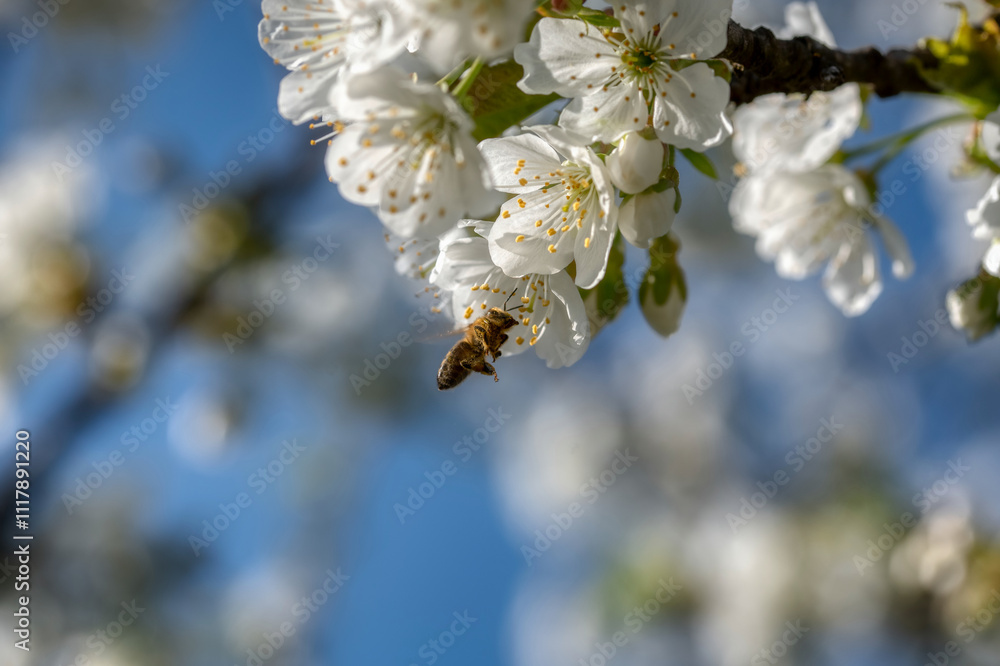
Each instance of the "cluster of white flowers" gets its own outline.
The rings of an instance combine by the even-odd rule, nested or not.
[[[736,230],[757,237],[756,251],[763,259],[774,261],[777,274],[790,279],[803,279],[827,263],[822,283],[830,300],[848,316],[864,314],[881,292],[882,284],[869,227],[878,230],[892,259],[893,275],[902,279],[912,274],[913,264],[906,241],[892,222],[877,214],[865,185],[855,173],[830,159],[860,124],[863,108],[858,85],[849,83],[830,93],[814,93],[808,100],[798,95],[770,94],[738,109],[734,114],[734,152],[746,174],[732,194],[730,209]],[[834,47],[833,37],[814,4],[793,3],[786,11],[787,33],[805,34]]]
[[[518,324],[503,352],[511,355],[532,347],[552,368],[573,364],[587,348],[592,328],[580,291],[594,288],[605,278],[616,237],[645,250],[669,233],[679,204],[675,151],[703,151],[733,137],[741,177],[729,203],[736,230],[757,237],[757,250],[785,278],[801,279],[826,266],[822,284],[832,302],[850,317],[864,313],[883,290],[873,237],[881,237],[898,278],[908,277],[914,267],[904,236],[873,204],[865,179],[833,159],[861,122],[863,106],[859,85],[849,84],[827,94],[765,96],[731,111],[728,63],[713,59],[725,49],[732,0],[621,0],[603,13],[568,2],[537,9],[534,0],[265,0],[259,38],[264,49],[290,71],[281,84],[278,109],[290,120],[329,128],[326,170],[346,200],[370,208],[386,226],[389,245],[398,249],[397,271],[422,281],[460,326],[517,296]],[[477,116],[469,113],[484,100],[473,89],[486,60],[512,58],[524,71],[514,92],[563,98],[557,124],[492,129],[477,143]],[[971,217],[978,235],[995,239],[986,259],[987,268],[1000,274],[1000,178]],[[834,47],[833,37],[813,2],[789,4],[782,36],[809,35]],[[686,297],[670,298],[670,320],[656,330],[674,331]]]
[[[592,288],[604,277],[616,234],[644,249],[669,232],[675,213],[677,181],[670,163],[674,147],[702,151],[725,140],[732,133],[726,110],[729,94],[726,65],[709,60],[724,49],[732,0],[625,0],[595,22],[550,16],[537,20],[527,42],[522,41],[535,8],[534,0],[263,0],[264,18],[259,27],[261,46],[289,71],[279,90],[279,111],[291,120],[330,127],[326,170],[346,201],[371,208],[385,225],[390,246],[399,250],[398,271],[424,281],[462,326],[516,294],[519,324],[511,333],[507,355],[531,348],[552,367],[568,366],[580,358],[589,343],[590,329],[580,290]],[[475,124],[462,102],[483,59],[512,55],[525,71],[517,87],[530,95],[557,93],[568,100],[557,125],[511,128],[503,137],[474,141]],[[491,222],[481,220],[499,207],[499,216]]]

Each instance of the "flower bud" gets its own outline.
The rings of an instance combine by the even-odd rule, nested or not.
[[[645,249],[650,247],[654,239],[661,237],[669,232],[675,217],[676,190],[672,188],[659,192],[651,191],[635,195],[623,203],[619,212],[619,227],[624,238],[632,245]]]
[[[946,299],[946,303],[950,321],[953,327],[964,332],[970,340],[974,341],[993,331],[998,323],[998,290],[1000,279],[994,278],[984,272],[977,277],[964,283],[957,288],[948,292]]]
[[[658,182],[664,157],[664,146],[658,139],[647,139],[636,132],[629,132],[619,142],[617,148],[606,158],[606,165],[610,171],[613,183],[622,193],[635,194],[645,190]]]
[[[647,322],[661,336],[668,337],[679,329],[686,305],[687,295],[686,279],[676,257],[680,245],[675,237],[669,235],[657,240],[650,250],[650,266],[639,289],[639,298],[641,310]]]

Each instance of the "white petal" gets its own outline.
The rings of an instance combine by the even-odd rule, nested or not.
[[[655,139],[645,139],[642,135],[633,132],[625,135],[607,158],[605,162],[614,184],[622,193],[636,194],[649,188],[659,182],[665,151],[662,143]]]
[[[576,263],[576,284],[585,289],[593,288],[603,278],[606,271],[609,255],[618,226],[613,222],[608,222],[600,219],[595,215],[591,215],[588,223],[584,222],[584,228],[577,233],[574,251]]]
[[[892,273],[898,279],[905,279],[911,276],[914,270],[914,263],[907,240],[895,224],[886,218],[877,218],[876,222],[887,251],[892,261]]]
[[[488,166],[490,176],[494,187],[500,191],[515,194],[522,194],[539,189],[553,171],[560,166],[561,160],[558,154],[547,142],[536,136],[525,134],[519,136],[485,140],[479,144],[479,149]]]
[[[534,28],[529,42],[515,47],[513,58],[524,67],[525,77],[517,84],[520,89],[530,94],[546,94],[555,92],[565,97],[577,97],[586,95],[616,77],[612,68],[621,64],[621,60],[599,30],[581,21],[565,19],[542,18]]]
[[[732,0],[660,0],[660,14],[663,18],[659,35],[661,43],[677,54],[695,54],[698,59],[708,59],[717,55],[726,47],[728,34],[728,22],[732,14]]]
[[[444,289],[455,291],[466,289],[473,285],[481,284],[493,266],[486,243],[481,238],[468,237],[464,238],[452,238],[441,243],[439,260],[435,266],[431,282]]]
[[[990,187],[976,207],[967,212],[967,220],[973,227],[973,236],[980,239],[1000,237],[1000,176],[997,176],[992,182]]]
[[[991,245],[984,257],[983,262],[983,267],[990,273],[995,276],[1000,277],[1000,242],[994,241]]]
[[[589,325],[585,307],[579,292],[573,282],[564,271],[547,277],[550,306],[545,314],[549,321],[541,332],[535,346],[537,355],[545,361],[548,367],[553,369],[571,366],[583,356],[589,344]]]
[[[386,141],[384,137],[372,137],[367,135],[366,128],[361,125],[352,125],[345,128],[330,144],[325,158],[326,170],[331,180],[337,183],[342,196],[352,203],[365,206],[378,205],[381,189],[380,174],[384,176],[384,163],[392,158],[395,147],[395,141]]]
[[[810,36],[829,47],[836,48],[836,43],[833,35],[822,16],[818,7],[815,2],[791,2],[785,8],[786,27],[776,32],[777,36],[782,39],[791,39],[796,36]]]
[[[882,284],[879,275],[876,258],[870,242],[864,237],[859,242],[843,245],[837,255],[829,264],[823,278],[823,285],[829,299],[848,317],[858,316],[866,312],[882,291]]]
[[[659,138],[665,143],[672,144],[680,148],[689,148],[701,151],[718,144],[731,134],[732,127],[725,111],[729,102],[730,86],[724,79],[716,76],[711,68],[705,63],[697,63],[680,71],[672,72],[670,78],[659,80],[654,103],[653,124]]]
[[[638,90],[626,85],[611,85],[607,91],[601,90],[596,94],[574,99],[566,106],[560,115],[559,121],[560,125],[575,132],[585,133],[593,141],[614,142],[629,132],[640,130],[646,126],[648,113],[641,94]]]
[[[652,192],[639,194],[628,199],[620,208],[618,224],[624,238],[633,245],[647,250],[654,240],[668,233],[673,223],[675,216],[676,191],[671,188],[660,192]]]
[[[333,101],[338,95],[341,69],[328,69],[322,72],[294,71],[283,78],[279,85],[278,110],[281,115],[296,124],[317,120],[334,107]]]
[[[857,84],[848,84],[830,93],[815,93],[808,99],[780,94],[766,95],[738,108],[733,115],[733,151],[738,160],[751,171],[777,170],[804,171],[816,168],[827,162],[840,147],[843,142],[857,130],[863,109]]]
[[[549,274],[559,272],[573,260],[575,226],[565,232],[560,230],[566,226],[561,209],[562,195],[551,190],[547,193],[538,192],[511,199],[502,206],[501,215],[490,231],[489,243],[492,260],[510,276],[521,276],[531,273]]]

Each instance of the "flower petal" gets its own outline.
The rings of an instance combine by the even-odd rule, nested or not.
[[[621,62],[613,47],[604,37],[599,29],[579,21],[564,19],[542,18],[534,28],[528,43],[519,44],[514,50],[514,59],[524,68],[525,76],[517,83],[520,89],[530,94],[546,94],[555,92],[565,97],[580,97],[590,93],[615,77],[613,68]]]
[[[549,308],[544,312],[546,324],[541,331],[535,346],[536,354],[546,362],[548,368],[554,369],[571,366],[583,356],[589,344],[589,324],[585,307],[578,290],[565,271],[546,277],[550,302]]]
[[[660,41],[672,51],[679,54],[692,55],[699,59],[708,59],[717,55],[726,47],[728,35],[728,23],[732,13],[733,0],[663,0],[657,4],[661,18]]]
[[[573,237],[560,230],[566,226],[561,208],[562,194],[551,190],[547,193],[538,192],[509,200],[501,207],[501,216],[490,231],[489,241],[492,260],[510,276],[522,276],[530,273],[551,274],[563,269],[573,260]]]
[[[867,237],[861,237],[857,242],[843,245],[837,255],[829,264],[823,278],[823,286],[829,299],[848,317],[858,316],[866,312],[882,290],[882,285],[873,248]]]
[[[898,279],[905,279],[911,276],[915,267],[913,258],[906,238],[895,224],[886,218],[876,218],[876,223],[886,249],[892,261],[892,273]]]
[[[992,182],[989,188],[975,208],[967,211],[967,220],[973,227],[973,236],[980,239],[1000,237],[1000,176],[996,176]]]
[[[642,193],[628,199],[620,208],[618,224],[624,238],[631,244],[639,248],[648,249],[654,240],[668,233],[672,226],[675,216],[676,191],[672,188],[659,192]]]
[[[518,136],[484,140],[479,145],[479,149],[487,164],[493,187],[503,192],[514,194],[522,194],[536,190],[543,186],[551,176],[552,172],[560,166],[561,160],[558,154],[547,142],[536,136],[528,134]]]
[[[831,48],[836,48],[836,42],[832,33],[822,16],[818,7],[815,2],[792,2],[785,7],[785,18],[786,26],[775,34],[782,39],[791,39],[797,36],[809,36]]]
[[[1000,242],[994,241],[986,253],[983,260],[983,267],[991,274],[1000,278]]]
[[[701,151],[720,143],[732,133],[732,127],[725,111],[729,102],[730,86],[724,79],[717,77],[712,69],[705,63],[696,63],[658,81],[654,103],[653,124],[659,138],[665,143]]]
[[[560,125],[572,131],[585,134],[594,141],[616,142],[628,132],[640,130],[646,126],[648,117],[647,106],[640,91],[632,85],[613,81],[611,85],[597,89],[596,93],[574,99],[563,110],[559,119]]]

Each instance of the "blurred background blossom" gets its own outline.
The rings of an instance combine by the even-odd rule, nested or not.
[[[369,212],[341,201],[306,130],[275,122],[275,92],[283,72],[257,46],[258,5],[252,2],[70,1],[28,37],[35,1],[0,3],[2,33],[20,35],[0,59],[0,417],[4,432],[31,430],[33,495],[32,653],[0,641],[3,664],[332,664],[336,663],[621,664],[996,664],[1000,656],[1000,549],[997,336],[970,347],[950,326],[939,327],[915,356],[895,368],[889,358],[944,307],[944,296],[983,255],[963,221],[987,180],[953,178],[962,147],[954,144],[888,210],[912,244],[918,271],[908,282],[891,282],[868,314],[848,321],[826,301],[817,280],[787,284],[754,255],[753,241],[734,232],[720,191],[693,171],[681,171],[684,203],[675,225],[690,292],[683,327],[666,342],[648,329],[634,301],[570,370],[550,371],[530,354],[502,360],[499,383],[471,380],[456,392],[437,393],[433,376],[449,344],[434,294],[394,272],[410,268]],[[841,47],[910,45],[953,24],[955,10],[931,1],[899,21],[893,2],[819,2]],[[949,111],[943,102],[909,98],[870,103],[871,136],[882,136]],[[735,2],[738,21],[781,25],[784,2]],[[752,323],[790,286],[798,299],[765,330]],[[16,606],[6,544],[0,614],[9,619]],[[464,633],[445,639],[457,612],[476,619]],[[8,477],[0,499],[6,527],[14,515]],[[722,170],[733,167],[728,145],[710,154]],[[703,374],[712,381],[698,396],[685,393]],[[904,154],[884,175],[903,178]],[[747,351],[722,363],[735,341]]]

